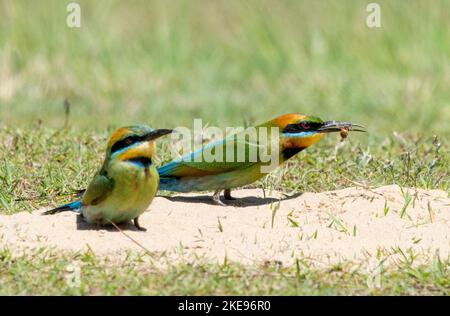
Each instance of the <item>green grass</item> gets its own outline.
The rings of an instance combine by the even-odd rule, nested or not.
[[[370,274],[342,265],[333,266],[328,269],[313,269],[306,263],[299,261],[295,267],[285,268],[269,261],[260,266],[244,266],[237,264],[227,263],[216,265],[198,262],[173,265],[169,263],[164,269],[156,267],[143,257],[132,256],[120,262],[113,262],[98,258],[89,253],[63,254],[40,250],[32,254],[21,256],[14,256],[6,249],[0,252],[0,295],[22,294],[59,295],[96,295],[100,294],[113,295],[350,295],[450,295],[448,263],[436,260],[429,265],[414,267],[406,262],[401,264],[395,269],[381,269],[379,274]],[[73,284],[73,269],[79,269],[79,284]]]
[[[39,2],[1,0],[0,5],[0,83],[0,121],[7,125],[28,124],[41,120],[44,126],[59,127],[64,124],[62,102],[67,96],[72,105],[71,125],[101,130],[107,126],[143,122],[156,126],[192,125],[192,117],[199,117],[212,124],[224,127],[240,125],[245,121],[262,122],[282,113],[305,112],[329,119],[352,120],[365,125],[375,134],[388,134],[393,131],[449,134],[450,64],[447,59],[450,54],[449,2],[444,0],[432,2],[416,1],[407,4],[397,1],[379,1],[382,8],[382,29],[370,29],[366,25],[366,1],[197,1],[78,1],[82,9],[82,25],[79,30],[66,27],[66,3],[58,0]]]
[[[368,134],[351,134],[344,148],[335,147],[339,138],[331,136],[301,154],[253,186],[278,189],[287,192],[331,190],[355,185],[374,186],[389,184],[450,191],[449,143],[450,135],[450,26],[450,3],[444,0],[429,2],[378,1],[382,9],[382,29],[370,29],[365,24],[366,14],[364,1],[139,1],[80,1],[82,12],[82,29],[66,28],[66,3],[62,1],[24,1],[0,0],[0,213],[11,214],[65,202],[76,189],[84,188],[101,163],[106,139],[114,127],[144,122],[154,127],[192,126],[193,118],[202,118],[205,123],[222,127],[262,122],[284,113],[297,112],[320,116],[325,119],[347,120],[367,126]],[[364,284],[367,277],[364,271],[351,272],[346,269],[331,272],[306,268],[299,272],[293,268],[274,269],[230,264],[225,267],[207,264],[174,266],[163,272],[133,260],[111,264],[85,254],[67,254],[43,253],[17,257],[2,249],[0,253],[0,294],[363,294],[448,294],[448,261],[415,268],[407,266],[383,273],[383,289],[370,289]],[[67,288],[63,276],[67,264],[75,260],[83,264],[83,286],[78,289]],[[160,142],[160,161],[170,160],[167,143]],[[63,102],[66,97],[70,103],[70,113],[66,117]],[[405,198],[404,216],[410,202]],[[354,227],[348,227],[349,233],[357,233]]]
[[[397,184],[401,186],[450,190],[450,178],[448,145],[433,137],[419,137],[387,136],[383,138],[365,134],[353,137],[353,133],[343,148],[336,154],[334,148],[339,142],[338,136],[332,136],[301,153],[278,169],[249,187],[262,187],[287,192],[317,192],[359,185],[371,187],[388,184]],[[37,208],[56,204],[70,200],[77,189],[85,188],[102,163],[108,131],[97,133],[67,129],[53,129],[37,126],[33,128],[0,128],[0,182],[2,189],[0,193],[0,210],[9,214],[25,210],[31,211]],[[159,163],[171,159],[167,141],[160,143]],[[368,145],[361,145],[358,139],[369,138]]]

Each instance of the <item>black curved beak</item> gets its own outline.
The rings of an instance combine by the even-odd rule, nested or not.
[[[365,127],[361,126],[362,125],[354,124],[349,122],[329,121],[325,121],[322,126],[317,129],[318,132],[323,133],[339,132],[344,129],[345,130],[351,131],[366,132]]]
[[[158,129],[152,131],[145,136],[145,140],[148,141],[154,140],[165,135],[169,134],[173,132],[173,130],[169,129]]]

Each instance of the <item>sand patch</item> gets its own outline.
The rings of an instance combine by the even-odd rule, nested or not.
[[[318,193],[306,193],[291,197],[285,197],[274,191],[264,199],[262,190],[241,190],[232,192],[234,196],[242,198],[225,207],[216,206],[209,203],[210,195],[185,194],[170,198],[157,197],[151,207],[140,219],[141,226],[148,228],[147,232],[139,232],[131,225],[121,226],[124,231],[152,252],[163,255],[173,262],[180,260],[188,261],[203,260],[222,263],[225,257],[230,261],[236,261],[246,264],[278,261],[285,265],[295,264],[296,259],[306,260],[315,265],[322,266],[349,261],[357,263],[379,262],[386,259],[386,263],[394,262],[418,255],[413,262],[422,263],[433,260],[437,253],[442,258],[449,258],[450,198],[446,192],[439,190],[403,189],[393,185],[370,190],[354,188]],[[9,216],[0,216],[0,247],[6,246],[14,252],[44,247],[73,251],[82,251],[90,249],[98,256],[113,256],[124,255],[127,250],[143,251],[139,247],[114,228],[96,228],[82,222],[76,214],[67,212],[51,216],[42,216],[43,209],[32,213],[24,212]]]

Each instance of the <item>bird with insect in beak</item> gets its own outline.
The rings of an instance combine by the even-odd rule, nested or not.
[[[259,156],[255,159],[249,159],[252,147],[268,146],[271,141],[261,142],[261,139],[251,140],[245,137],[238,137],[239,133],[208,145],[199,150],[168,163],[158,168],[160,179],[160,190],[180,192],[207,191],[214,190],[213,203],[220,205],[225,205],[220,199],[220,193],[224,189],[224,198],[232,201],[231,189],[253,183],[267,174],[260,168],[265,164]],[[324,121],[317,117],[298,114],[286,114],[254,127],[257,129],[266,128],[277,128],[279,144],[273,148],[277,150],[279,165],[280,165],[301,151],[316,143],[329,133],[340,132],[342,137],[346,137],[349,131],[365,131],[362,126],[348,122]],[[219,161],[204,161],[203,156],[205,150],[226,152],[231,147],[245,149],[244,159],[240,161],[223,159]]]
[[[113,133],[108,142],[105,159],[102,167],[94,177],[86,190],[82,194],[81,199],[64,205],[45,212],[45,215],[68,211],[73,211],[79,213],[87,223],[103,225],[124,223],[133,220],[136,227],[140,230],[146,230],[139,225],[138,217],[145,211],[152,201],[158,189],[159,177],[157,170],[153,163],[153,158],[155,154],[155,140],[160,137],[172,133],[170,129],[159,129],[155,130],[145,125],[138,125],[119,128]]]

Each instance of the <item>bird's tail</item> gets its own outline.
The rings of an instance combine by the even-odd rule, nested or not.
[[[44,212],[43,215],[50,215],[61,212],[70,211],[80,213],[81,209],[81,201],[75,201],[50,210]]]

